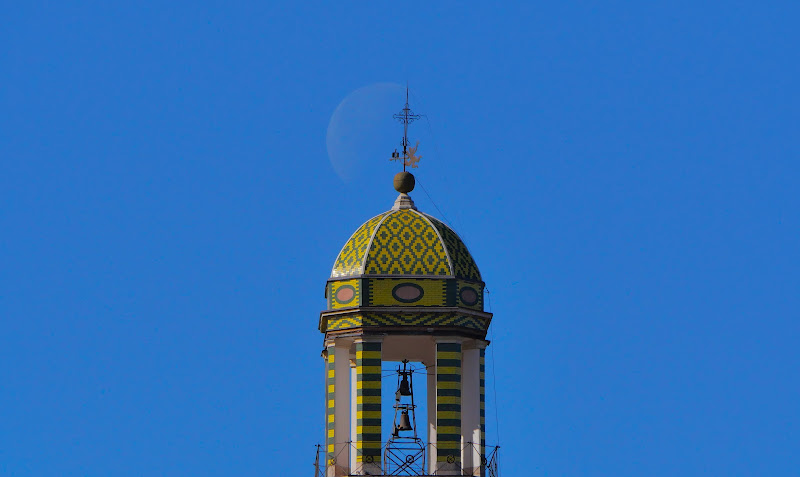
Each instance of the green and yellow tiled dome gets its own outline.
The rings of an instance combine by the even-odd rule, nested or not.
[[[453,277],[473,281],[481,281],[481,275],[475,262],[463,242],[453,230],[437,219],[410,208],[389,211],[374,217],[359,227],[346,243],[339,255],[332,270],[331,279],[360,276],[408,275],[419,276]]]
[[[492,315],[484,311],[484,283],[475,261],[458,235],[440,220],[418,211],[407,192],[413,189],[413,176],[404,172],[395,178],[395,188],[401,193],[392,209],[372,218],[359,227],[347,241],[336,259],[326,287],[327,309],[321,313],[319,327],[321,332],[338,334],[399,332],[452,333],[484,339]],[[407,180],[398,186],[397,177]]]

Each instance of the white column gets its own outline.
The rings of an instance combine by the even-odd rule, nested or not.
[[[426,390],[427,396],[427,413],[428,435],[428,446],[427,451],[428,471],[431,475],[436,472],[437,454],[435,445],[437,441],[436,436],[436,366],[435,349],[430,363],[425,363],[427,367],[427,386]]]
[[[334,396],[335,404],[335,456],[336,460],[335,469],[335,476],[348,475],[350,470],[349,461],[349,451],[347,442],[350,435],[350,359],[350,342],[337,340],[334,350],[335,354],[334,366],[335,374],[335,392]]]
[[[462,435],[462,459],[464,475],[475,476],[480,476],[481,455],[480,450],[481,437],[480,414],[480,349],[463,349],[462,366],[462,395],[461,399],[462,409],[461,427]]]

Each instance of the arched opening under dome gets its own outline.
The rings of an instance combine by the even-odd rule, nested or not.
[[[383,449],[383,471],[389,475],[421,475],[429,466],[426,456],[430,454],[429,448],[428,387],[428,367],[420,361],[387,361],[383,362],[382,389],[383,398],[382,407],[383,418],[382,431],[385,441]]]

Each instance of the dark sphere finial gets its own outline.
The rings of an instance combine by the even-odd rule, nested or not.
[[[406,193],[410,192],[414,189],[415,185],[415,179],[413,175],[408,172],[404,171],[396,174],[394,178],[394,187],[398,192],[402,193]]]

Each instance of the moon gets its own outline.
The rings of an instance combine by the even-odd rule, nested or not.
[[[342,100],[333,113],[328,124],[326,139],[327,152],[332,166],[340,178],[346,183],[355,183],[384,174],[389,170],[395,170],[389,164],[392,152],[400,147],[403,134],[402,124],[391,117],[403,108],[405,101],[405,87],[396,83],[385,82],[372,84],[360,88],[350,93]]]

